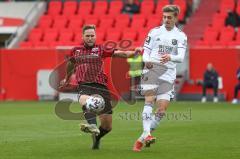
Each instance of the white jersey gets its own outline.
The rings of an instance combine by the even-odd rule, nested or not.
[[[144,48],[144,56],[143,61],[146,62],[160,63],[160,61],[161,55],[166,54],[170,54],[171,60],[164,64],[168,69],[164,74],[159,77],[159,79],[162,79],[170,82],[173,83],[176,78],[176,63],[182,62],[184,58],[187,46],[187,36],[180,30],[175,26],[171,31],[166,30],[165,26],[163,24],[162,26],[154,28],[149,32],[148,36],[145,41]]]

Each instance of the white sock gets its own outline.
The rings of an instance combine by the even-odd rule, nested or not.
[[[149,135],[150,135],[150,128],[152,120],[152,109],[153,111],[152,105],[148,104],[145,104],[142,115],[143,125],[143,132],[139,139],[138,140],[142,142],[143,142],[145,138]]]
[[[151,124],[150,128],[151,130],[155,130],[158,125],[159,125],[161,118],[159,115],[153,115]]]

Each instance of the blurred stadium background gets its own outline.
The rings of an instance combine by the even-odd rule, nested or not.
[[[211,62],[221,77],[223,86],[220,90],[219,97],[223,102],[225,100],[230,101],[233,97],[234,87],[237,82],[236,71],[239,66],[240,60],[239,50],[240,40],[240,33],[239,27],[225,26],[225,21],[228,15],[228,10],[235,11],[240,15],[240,0],[145,0],[136,1],[140,8],[140,13],[132,15],[125,14],[121,14],[121,10],[124,2],[120,0],[98,0],[94,1],[86,0],[53,0],[51,1],[4,1],[0,3],[0,15],[1,19],[0,38],[1,49],[0,54],[0,69],[0,100],[39,100],[44,94],[57,96],[58,94],[52,90],[45,90],[48,78],[43,79],[48,75],[46,71],[53,70],[57,65],[63,61],[65,55],[73,46],[77,46],[81,41],[81,29],[84,24],[95,24],[97,27],[97,42],[102,43],[111,40],[119,43],[123,40],[127,39],[132,41],[132,47],[137,46],[141,46],[147,34],[150,29],[161,24],[162,17],[161,12],[162,6],[166,4],[176,4],[180,6],[181,10],[179,21],[179,26],[187,34],[189,43],[189,49],[184,63],[179,66],[176,84],[177,100],[200,100],[202,91],[201,82],[207,63]],[[118,73],[110,72],[110,60],[106,59],[105,69],[109,76],[122,76],[124,80],[113,77],[118,86],[114,84],[115,88],[110,84],[111,89],[122,96],[121,92],[129,92],[130,80],[125,78],[130,66],[128,62],[124,60],[121,63],[123,70]]]
[[[159,151],[164,158],[171,158],[175,157],[182,158],[239,158],[240,113],[238,108],[228,103],[233,99],[234,87],[237,83],[236,72],[240,64],[240,26],[226,26],[225,22],[229,11],[234,11],[240,15],[240,0],[140,0],[135,2],[140,6],[140,13],[132,15],[120,13],[123,5],[123,0],[59,0],[35,1],[31,0],[21,1],[1,0],[0,5],[0,148],[0,153],[3,158],[48,158],[76,158],[81,151],[81,158],[93,158],[97,155],[103,158],[109,157],[122,158],[123,153],[132,158],[155,158]],[[178,4],[181,9],[178,26],[187,34],[189,46],[185,61],[177,70],[176,91],[176,101],[200,101],[202,93],[201,82],[208,63],[212,63],[222,79],[222,86],[219,90],[219,98],[221,102],[216,104],[210,103],[203,104],[196,102],[186,102],[172,103],[169,112],[181,112],[192,108],[192,121],[163,121],[163,131],[156,132],[156,136],[160,136],[160,140],[156,146],[139,155],[132,154],[130,150],[135,138],[141,130],[140,122],[120,120],[120,112],[139,112],[143,103],[137,103],[135,107],[127,107],[125,102],[120,102],[119,107],[115,108],[116,114],[114,118],[114,129],[122,128],[115,131],[106,138],[105,150],[91,154],[88,148],[91,141],[80,136],[76,126],[77,122],[62,121],[54,115],[54,104],[59,98],[74,97],[74,93],[69,92],[59,93],[51,83],[57,83],[64,74],[61,65],[72,46],[77,46],[81,41],[81,29],[84,24],[95,24],[97,28],[97,42],[102,43],[110,40],[116,42],[119,47],[122,40],[132,40],[132,47],[142,45],[150,29],[161,24],[162,17],[161,9],[164,4]],[[129,93],[131,98],[142,98],[130,91],[131,86],[135,83],[129,72],[134,61],[124,59],[105,59],[105,71],[110,78],[109,87],[120,99],[129,99]],[[212,90],[208,90],[208,99],[212,101]],[[71,80],[72,86],[76,85],[74,74]],[[55,100],[47,103],[43,100]],[[168,155],[162,151],[169,151]],[[125,125],[130,124],[127,129]],[[51,75],[55,76],[51,80]],[[58,67],[57,72],[53,73]]]

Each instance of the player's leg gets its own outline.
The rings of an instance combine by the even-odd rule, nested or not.
[[[201,102],[204,103],[206,102],[206,93],[207,83],[205,82],[203,82],[202,88],[203,92],[202,93],[202,97]]]
[[[100,132],[97,126],[96,114],[90,111],[90,105],[94,105],[94,102],[99,101],[99,102],[101,101],[99,97],[94,96],[90,96],[93,94],[97,94],[98,93],[98,89],[97,91],[95,84],[82,84],[84,85],[80,85],[78,89],[79,89],[79,102],[81,106],[82,104],[82,109],[84,113],[84,116],[87,122],[88,123],[84,123],[80,124],[80,128],[83,132],[90,133],[99,134]]]
[[[110,101],[107,101],[106,99],[106,103],[105,108],[102,113],[102,114],[99,115],[99,119],[101,124],[100,123],[99,130],[100,131],[98,135],[93,134],[93,144],[92,149],[99,149],[100,142],[101,138],[105,136],[107,134],[112,130],[112,109]]]
[[[146,141],[149,142],[155,142],[155,138],[151,136],[150,130],[152,117],[153,107],[155,99],[155,92],[149,91],[149,92],[145,94],[145,102],[143,110],[142,115],[143,131],[141,135],[135,143],[133,147],[133,151],[140,152],[143,146],[143,145]]]
[[[99,149],[100,143],[101,138],[102,138],[112,130],[112,114],[103,114],[99,116],[99,121],[100,119],[101,124],[99,128],[100,132],[99,135],[95,135],[95,134],[92,135],[93,139],[93,144],[92,149]]]
[[[157,107],[155,112],[152,117],[151,126],[150,125],[151,132],[155,130],[159,124],[161,120],[165,115],[166,110],[169,105],[171,97],[168,93],[160,95],[157,96],[156,105]],[[153,143],[150,142],[146,142],[145,145],[145,147],[151,147],[149,146]]]
[[[154,113],[153,118],[151,124],[151,131],[154,131],[157,127],[159,124],[161,120],[165,115],[165,113],[169,105],[170,101],[165,99],[159,99],[158,101],[157,99],[156,106],[157,106],[155,114]]]
[[[146,96],[145,97],[145,102],[142,114],[143,131],[143,132],[140,138],[138,139],[143,142],[146,137],[151,135],[151,124],[152,120],[153,108],[156,96],[154,95],[148,95]]]
[[[234,91],[234,99],[232,100],[232,104],[237,104],[238,100],[237,101],[238,93],[239,89],[240,91],[240,83],[236,85]]]
[[[99,149],[100,142],[101,138],[102,138],[112,130],[112,110],[111,97],[108,89],[106,88],[108,87],[103,86],[101,90],[100,92],[99,90],[99,94],[103,97],[105,102],[105,106],[104,110],[100,112],[99,117],[100,123],[101,123],[99,127],[100,132],[98,135],[94,135],[93,133],[93,144],[92,149]]]
[[[155,138],[152,136],[151,135],[150,130],[152,115],[153,110],[153,106],[155,102],[157,92],[158,86],[159,88],[158,81],[159,73],[158,75],[159,70],[157,70],[157,67],[156,67],[149,69],[145,67],[143,71],[144,72],[146,72],[142,74],[141,81],[141,94],[144,95],[145,99],[144,107],[143,110],[142,115],[143,131],[140,137],[138,138],[133,147],[133,151],[140,152],[143,146],[143,145],[146,141],[149,142],[155,142]]]
[[[84,112],[84,116],[87,122],[88,123],[81,123],[80,126],[81,131],[85,132],[86,133],[99,134],[100,132],[100,131],[97,126],[96,114],[92,112],[89,112],[86,107],[85,104],[82,108],[83,112]]]
[[[212,82],[212,86],[214,91],[214,95],[213,102],[216,102],[214,103],[218,102],[218,82],[214,82],[213,84]]]

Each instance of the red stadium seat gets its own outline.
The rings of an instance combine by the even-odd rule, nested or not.
[[[240,45],[240,41],[235,41],[237,40],[233,41],[235,40],[231,41],[228,41],[227,44],[228,47],[237,47],[235,46]]]
[[[68,20],[68,16],[64,15],[52,15],[52,18],[55,20]]]
[[[151,29],[152,28],[159,26],[160,26],[161,20],[156,18],[150,18],[152,19],[148,19],[146,26],[146,27]]]
[[[84,21],[84,25],[89,25],[87,24],[96,25],[94,26],[98,27],[99,21],[97,17],[93,17],[91,18],[86,18]]]
[[[240,14],[240,2],[238,2],[238,4],[236,8],[236,12],[237,12],[239,16]]]
[[[96,37],[97,35],[97,43],[103,43],[105,39],[105,35],[107,35],[103,32],[97,32]]]
[[[223,12],[227,12],[229,10],[233,11],[235,6],[235,2],[232,0],[222,0],[220,6],[220,10]]]
[[[100,14],[102,15],[98,15],[98,17],[100,20],[103,19],[111,19],[116,20],[114,19],[120,15],[110,14]]]
[[[141,3],[140,14],[146,15],[150,15],[154,13],[155,3],[154,5],[154,0],[148,0],[146,1],[146,0]]]
[[[82,28],[75,28],[71,29],[73,30],[75,35],[78,34],[82,34]]]
[[[236,41],[239,42],[240,45],[240,30],[238,30],[236,37]]]
[[[83,19],[78,18],[74,18],[69,21],[68,28],[73,28],[71,29],[77,28],[81,28],[83,24]]]
[[[77,13],[79,15],[87,15],[92,13],[93,5],[94,4],[90,1],[80,1],[79,6]]]
[[[146,37],[147,35],[152,28],[148,29],[150,28],[137,28],[137,31],[139,35],[144,35],[146,39]]]
[[[225,42],[232,41],[234,37],[234,32],[221,32],[220,35],[220,39],[218,40]]]
[[[113,32],[109,33],[109,31],[106,36],[106,41],[110,41],[109,40],[117,42],[119,41],[121,37],[121,33],[119,32]]]
[[[78,3],[76,2],[78,1],[65,1],[63,9],[63,13],[61,14],[66,15],[67,15],[67,16],[76,14],[77,10]]]
[[[60,32],[59,41],[64,41],[68,42],[73,40],[73,33],[71,32]]]
[[[179,20],[179,21],[183,21],[184,19],[187,8],[187,4],[185,0],[174,0],[174,4],[178,5],[180,9]]]
[[[135,31],[136,32],[132,31],[134,32],[124,32],[122,38],[122,40],[127,40],[136,41],[137,37],[137,32]]]
[[[202,46],[200,47],[205,46],[209,47],[210,46],[210,42],[208,41],[199,40],[195,42],[194,45],[197,46]]]
[[[156,6],[155,14],[159,14],[162,13],[162,7],[170,3],[169,2],[168,0],[161,0],[160,2],[159,0]]]
[[[113,27],[114,21],[114,19],[101,19],[100,24],[99,26],[102,27]]]
[[[131,27],[133,28],[144,27],[146,26],[146,19],[143,18],[139,19],[133,18],[131,23]]]
[[[30,41],[24,41],[20,43],[19,47],[22,48],[32,48],[33,47],[33,43]]]
[[[137,41],[143,43],[144,43],[145,40],[147,36],[147,33],[143,34],[138,34],[138,38]]]
[[[56,41],[58,37],[58,33],[56,32],[47,32],[49,33],[45,33],[43,40],[43,41],[47,42]]]
[[[218,19],[218,20],[221,19],[225,20],[225,19],[227,16],[227,12],[221,12],[220,10],[220,12],[213,15],[213,20]]]
[[[108,14],[110,15],[114,15],[121,14],[121,10],[123,6],[123,2],[120,0],[114,0],[110,2],[110,5]]]
[[[132,14],[132,19],[145,19],[146,21],[147,18],[153,16],[151,15],[147,16],[149,15],[139,14],[134,14],[133,16]]]
[[[43,33],[41,32],[31,32],[29,36],[28,35],[28,40],[31,41],[41,41],[43,36]]]
[[[62,2],[60,1],[50,1],[49,3],[48,10],[48,14],[51,15],[57,15],[61,13],[62,7]]]
[[[94,7],[95,5],[93,12],[93,14],[99,15],[102,14],[106,14],[108,10],[108,2],[106,1],[96,1]]]
[[[129,24],[130,20],[128,15],[124,14],[122,15],[120,15],[116,17],[115,28],[117,27],[122,28],[130,27],[129,26]]]
[[[224,28],[224,23],[225,23],[224,19],[214,19],[212,23],[212,27],[217,31],[219,31],[223,26]]]
[[[123,31],[123,30],[127,29],[125,28],[126,29],[118,28],[107,28],[106,31],[107,35],[108,33],[112,33],[119,32],[121,35]]]
[[[47,19],[40,19],[40,20],[37,26],[40,28],[45,28],[52,27],[53,21],[50,17]]]
[[[44,31],[44,35],[50,33],[57,33],[58,34],[59,33],[59,29],[57,28],[45,28]]]
[[[39,20],[41,20],[52,19],[52,16],[47,14],[45,14],[41,16]]]
[[[67,26],[67,22],[69,22],[65,19],[56,19],[53,24],[53,28],[60,28],[58,29],[65,28]]]
[[[49,42],[47,41],[38,41],[37,43],[37,41],[33,43],[33,47],[36,48],[48,48],[49,46]]]
[[[82,33],[80,31],[79,33],[75,33],[74,40],[74,42],[81,42],[82,40]]]
[[[211,43],[213,43],[217,41],[218,37],[218,32],[214,31],[216,32],[209,32],[209,33],[204,35],[204,41]]]
[[[31,31],[31,33],[43,33],[43,29],[41,28],[33,28]]]
[[[134,41],[132,45],[134,46],[132,47],[139,47],[143,46],[144,42],[142,41]]]

